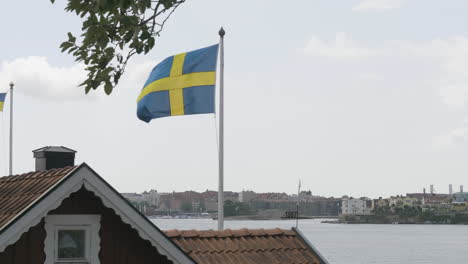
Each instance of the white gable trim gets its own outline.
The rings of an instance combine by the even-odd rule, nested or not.
[[[137,231],[141,238],[147,240],[157,249],[159,253],[164,255],[170,260],[175,263],[194,263],[192,259],[189,257],[145,217],[138,212],[134,207],[123,198],[111,187],[106,183],[93,171],[85,164],[82,165],[65,177],[50,190],[44,194],[45,198],[34,204],[32,208],[0,234],[0,252],[3,252],[7,246],[16,242],[22,234],[26,232],[33,226],[37,225],[48,212],[56,208],[71,194],[77,191],[83,186],[100,198],[105,206],[113,209],[115,213],[121,217],[122,221],[128,224]]]

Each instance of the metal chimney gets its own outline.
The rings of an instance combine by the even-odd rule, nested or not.
[[[463,185],[460,185],[460,192],[463,193]]]
[[[63,168],[69,166],[74,166],[74,162],[75,156],[76,151],[62,146],[47,146],[39,149],[33,150],[33,155],[35,159],[35,171],[41,171],[48,170],[56,168]]]
[[[453,191],[452,184],[449,184],[449,195],[452,195],[453,193]]]

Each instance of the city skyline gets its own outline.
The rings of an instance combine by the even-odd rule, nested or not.
[[[416,190],[412,192],[404,193],[396,193],[386,197],[403,196],[409,194],[421,193],[432,194],[441,194],[448,195],[456,193],[460,193],[465,192],[464,185],[455,186],[452,184],[448,184],[446,190],[441,190],[441,188],[435,188],[438,186],[433,186],[434,188],[431,192],[431,185],[427,185],[427,187],[423,186],[421,190]],[[129,194],[137,194],[150,193],[151,191],[155,191],[159,194],[183,193],[190,192],[204,193],[205,192],[217,192],[217,189],[195,190],[174,190],[170,191],[166,190],[159,190],[156,188],[150,188],[141,191],[129,192],[122,192]],[[224,190],[225,193],[233,193],[252,192],[257,194],[268,193],[283,193],[290,196],[297,196],[297,191],[296,193],[278,192],[258,192],[254,190],[248,189],[244,189],[240,190]],[[301,189],[301,193],[308,192],[310,191],[312,196],[316,197],[329,198],[339,198],[347,196],[348,197],[353,197],[345,193],[339,196],[328,195],[324,194],[320,195],[316,195],[311,189]],[[386,198],[383,196],[368,196],[364,195],[362,196],[357,196],[354,198],[365,197],[373,199]],[[452,190],[452,193],[449,191]]]

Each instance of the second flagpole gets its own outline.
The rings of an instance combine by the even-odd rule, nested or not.
[[[9,152],[9,174],[10,176],[13,175],[13,169],[12,171],[13,163],[13,90],[14,84],[12,81],[10,84],[10,125],[10,129]]]
[[[224,38],[225,32],[223,28],[219,29],[220,43],[220,88],[219,111],[219,171],[218,194],[218,230],[223,230],[224,228],[224,172]]]

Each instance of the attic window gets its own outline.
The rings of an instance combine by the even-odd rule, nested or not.
[[[48,215],[45,220],[45,227],[47,235],[45,240],[46,264],[99,264],[99,260],[98,255],[100,248],[99,230],[100,226],[100,215]]]
[[[78,226],[76,227],[71,227],[71,229],[60,229],[56,232],[57,236],[56,241],[57,242],[56,249],[56,259],[60,261],[85,260],[87,259],[87,254],[89,250],[85,247],[89,244],[89,228],[81,228]]]

